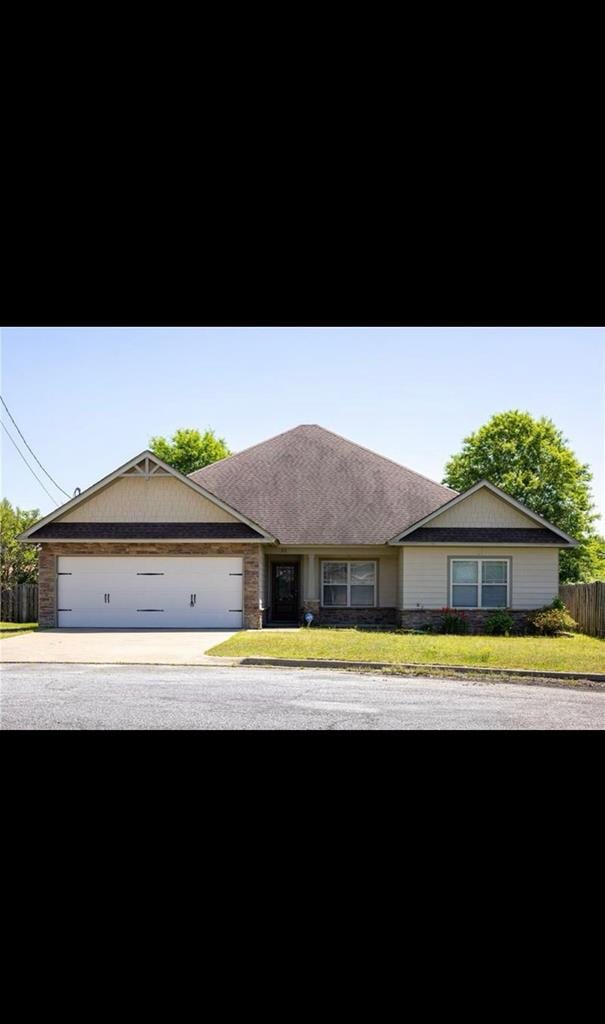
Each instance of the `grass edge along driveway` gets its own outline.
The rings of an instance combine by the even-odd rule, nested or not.
[[[302,628],[298,631],[280,632],[276,630],[244,631],[209,650],[207,655],[231,657],[271,657],[278,658],[339,660],[397,663],[456,665],[493,668],[605,673],[605,640],[580,635],[556,638],[467,636],[384,633],[350,629]]]
[[[18,623],[0,622],[0,639],[5,639],[28,632],[33,631],[38,629],[38,623]]]

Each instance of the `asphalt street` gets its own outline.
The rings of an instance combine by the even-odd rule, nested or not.
[[[481,681],[399,677],[331,670],[253,667],[211,667],[16,664],[3,666],[0,676],[0,728],[4,730],[102,729],[295,730],[405,730],[525,729],[588,730],[605,729],[605,693],[530,685],[493,683]]]

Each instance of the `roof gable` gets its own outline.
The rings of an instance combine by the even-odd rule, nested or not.
[[[201,519],[207,519],[209,505],[218,509],[216,518],[220,521],[243,523],[259,534],[261,539],[268,541],[276,540],[272,535],[222,499],[207,491],[204,487],[165,463],[150,451],[145,450],[104,478],[64,504],[20,535],[18,539],[22,541],[29,540],[35,541],[37,532],[49,524],[61,521],[67,523],[98,521],[109,522],[115,517],[107,515],[107,509],[111,504],[111,497],[108,503],[101,503],[98,511],[91,520],[89,503],[97,496],[108,490],[117,480],[123,488],[134,488],[136,493],[138,482],[160,479],[176,480],[184,487],[204,499],[205,504],[204,508],[205,514]],[[82,508],[82,520],[77,514]],[[121,521],[118,512],[115,521]],[[159,521],[166,517],[159,515]]]
[[[236,517],[212,500],[208,499],[190,487],[184,487],[182,482],[168,474],[159,476],[157,474],[147,478],[140,476],[126,475],[119,477],[56,520],[63,523],[92,522],[237,522]]]
[[[487,487],[481,487],[472,494],[467,494],[462,500],[452,503],[443,511],[434,513],[431,525],[435,527],[446,528],[453,527],[509,527],[528,528],[535,525],[535,520]]]
[[[318,425],[301,425],[191,474],[191,478],[232,505],[239,508],[254,521],[262,523],[283,544],[383,544],[404,526],[415,522],[446,502],[458,493]]]
[[[541,528],[552,532],[567,543],[576,547],[577,541],[487,480],[482,480],[466,491],[457,495],[449,501],[420,520],[406,528],[392,538],[390,543],[397,544],[404,542],[406,538],[430,523],[433,530],[476,529],[502,529],[523,531],[536,526],[536,522]]]

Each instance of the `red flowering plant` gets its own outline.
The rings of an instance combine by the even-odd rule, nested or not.
[[[445,634],[465,634],[468,630],[468,621],[465,611],[452,609],[448,607],[440,609],[443,616],[441,624],[441,632]]]

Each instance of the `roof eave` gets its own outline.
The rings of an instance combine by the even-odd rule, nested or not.
[[[148,537],[136,538],[49,538],[37,540],[32,538],[22,543],[50,544],[154,544],[168,543],[195,544],[254,544],[267,543],[261,538],[211,538],[171,537],[153,538]]]
[[[573,543],[545,542],[525,542],[503,541],[426,541],[414,542],[410,541],[406,543],[405,540],[396,544],[389,542],[391,546],[415,548],[422,547],[516,547],[556,549],[564,550],[578,547],[579,543],[575,541]]]

